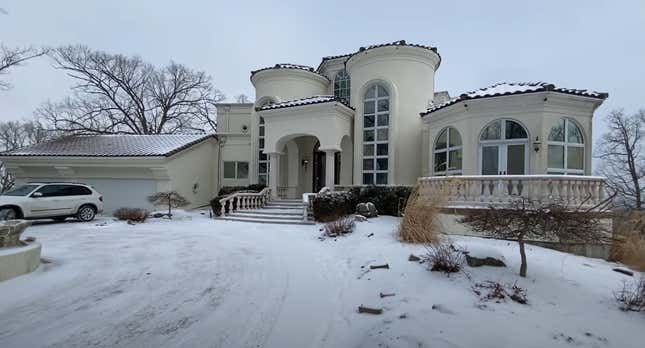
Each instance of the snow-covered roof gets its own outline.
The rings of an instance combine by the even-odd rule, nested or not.
[[[296,64],[286,63],[281,63],[279,64],[275,64],[275,65],[271,67],[267,67],[252,71],[251,72],[251,76],[252,76],[259,72],[267,70],[280,69],[288,69],[299,70],[308,71],[326,78],[328,78],[323,75],[320,75],[314,68],[309,66]]]
[[[609,94],[581,89],[571,89],[558,87],[553,84],[542,82],[501,82],[491,86],[468,92],[462,94],[445,102],[431,105],[426,111],[421,113],[421,117],[438,110],[465,100],[502,96],[529,93],[549,91],[595,98],[602,99],[606,99]]]
[[[351,107],[344,102],[344,100],[339,98],[332,95],[318,95],[310,97],[294,100],[271,104],[256,108],[257,111],[261,111],[292,107],[299,106],[331,102],[337,102],[351,108]]]
[[[214,134],[178,134],[176,135],[83,135],[63,137],[52,141],[16,150],[0,153],[0,156],[22,156],[87,157],[147,157],[170,156],[214,136]]]

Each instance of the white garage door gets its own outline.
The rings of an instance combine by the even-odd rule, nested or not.
[[[151,210],[156,209],[147,201],[147,197],[157,191],[157,186],[155,180],[137,179],[90,179],[78,178],[73,181],[79,182],[93,186],[99,192],[104,196],[104,214],[108,215],[117,209],[122,207],[143,208]],[[62,181],[59,179],[49,179],[46,181]]]

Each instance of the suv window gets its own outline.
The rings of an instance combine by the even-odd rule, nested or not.
[[[68,185],[65,189],[65,195],[73,196],[86,195],[91,195],[92,191],[86,187],[77,185]]]
[[[42,197],[51,197],[70,196],[91,195],[92,193],[90,189],[84,186],[74,185],[57,184],[55,185],[47,185],[40,188],[37,192],[42,193]]]

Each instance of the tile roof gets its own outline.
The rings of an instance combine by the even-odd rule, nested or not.
[[[216,135],[213,134],[174,134],[172,135],[83,135],[63,137],[52,141],[16,150],[0,153],[0,156],[33,156],[96,157],[145,157],[170,156]]]
[[[327,77],[318,73],[317,70],[312,67],[304,65],[285,63],[279,63],[271,67],[267,67],[256,70],[251,71],[251,77],[255,74],[259,72],[267,70],[280,69],[288,69],[301,70],[308,71],[313,73],[324,77],[327,79]]]
[[[289,101],[279,103],[271,104],[256,108],[256,111],[261,111],[277,109],[299,106],[331,102],[337,102],[342,104],[350,108],[352,108],[344,102],[346,101],[332,95],[318,95],[305,98]]]
[[[609,94],[581,89],[571,89],[558,87],[553,84],[542,82],[517,82],[515,83],[501,82],[488,87],[464,93],[445,102],[432,105],[424,112],[421,113],[421,117],[438,110],[465,100],[521,94],[528,93],[550,91],[602,99],[606,99]]]

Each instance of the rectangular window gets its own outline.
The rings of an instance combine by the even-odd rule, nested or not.
[[[374,184],[374,176],[372,172],[367,172],[363,173],[363,184],[366,185],[370,185]]]
[[[548,145],[548,168],[564,168],[564,146],[558,145]]]
[[[248,162],[236,161],[224,161],[224,179],[248,179],[249,167]]]
[[[373,115],[368,115],[364,117],[364,128],[370,128],[374,127],[375,123],[374,124],[375,119],[375,116]]]
[[[579,147],[567,146],[567,168],[572,169],[583,170],[584,158],[583,159],[584,153],[584,147]]]
[[[249,163],[247,162],[237,162],[237,178],[240,179],[248,179],[249,165]]]
[[[376,184],[379,185],[387,185],[388,175],[387,173],[377,173],[376,176]]]
[[[236,172],[235,163],[237,162],[225,161],[224,164],[224,178],[227,179],[235,179],[236,175],[235,170]]]

